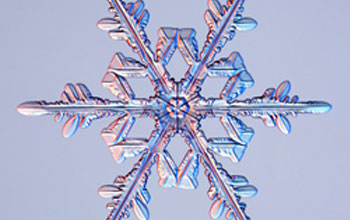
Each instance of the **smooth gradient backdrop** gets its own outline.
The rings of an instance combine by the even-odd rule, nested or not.
[[[130,160],[121,165],[116,165],[99,134],[100,130],[111,122],[112,118],[96,121],[86,130],[80,130],[71,139],[64,139],[61,134],[62,124],[55,124],[52,117],[25,117],[16,112],[16,106],[25,100],[58,100],[65,84],[69,82],[83,82],[89,87],[94,95],[114,99],[110,93],[99,84],[114,53],[120,51],[129,56],[135,56],[124,42],[111,41],[106,33],[96,28],[96,22],[103,17],[108,17],[108,3],[104,0],[65,0],[55,1],[33,0],[0,0],[0,73],[1,77],[0,170],[0,219],[53,220],[73,219],[102,220],[109,214],[104,205],[110,200],[100,198],[97,193],[98,186],[112,182],[115,176],[125,174],[136,160]],[[259,190],[258,196],[246,201],[248,205],[247,212],[253,220],[336,219],[350,219],[349,206],[350,165],[349,160],[349,78],[349,11],[350,3],[346,0],[296,0],[292,1],[278,0],[246,0],[244,15],[256,18],[260,25],[255,31],[239,33],[234,40],[228,43],[224,50],[217,58],[228,56],[231,51],[239,51],[255,81],[255,87],[247,91],[242,98],[261,95],[266,88],[278,86],[280,82],[289,79],[292,84],[292,94],[298,94],[302,100],[326,100],[334,106],[332,112],[324,115],[291,117],[292,134],[287,136],[272,128],[266,128],[260,120],[244,118],[244,122],[255,129],[255,134],[241,163],[236,165],[227,160],[221,160],[231,174],[244,174]],[[157,175],[154,168],[148,186],[152,196],[149,206],[152,220],[197,220],[209,219],[208,212],[211,203],[207,197],[208,184],[202,168],[199,177],[200,185],[196,191],[186,191],[175,189],[164,189],[159,186]],[[159,26],[196,27],[199,46],[203,45],[208,30],[202,15],[208,6],[206,0],[144,0],[152,15],[147,31],[154,49]],[[167,69],[178,79],[185,73],[186,66],[178,51]],[[144,119],[137,121],[132,136],[148,136],[155,123]],[[169,148],[178,163],[187,149],[181,138],[175,137]],[[203,92],[204,96],[217,96],[223,85],[222,79],[205,82]],[[202,122],[208,136],[224,135],[224,131],[216,119]],[[153,94],[149,81],[133,80],[132,85],[137,95],[146,96]]]

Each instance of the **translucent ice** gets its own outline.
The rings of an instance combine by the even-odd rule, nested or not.
[[[238,99],[246,90],[254,85],[254,81],[244,64],[243,60],[238,52],[233,52],[227,57],[214,60],[223,47],[235,36],[236,32],[254,29],[258,25],[254,19],[242,16],[244,0],[227,0],[226,4],[222,4],[217,0],[208,0],[208,8],[205,13],[205,20],[209,28],[208,36],[201,51],[199,51],[195,30],[190,28],[159,28],[156,50],[152,51],[145,30],[150,17],[142,0],[127,3],[121,0],[108,0],[113,17],[100,20],[97,25],[101,29],[109,32],[109,36],[114,40],[124,40],[139,55],[140,60],[128,57],[119,52],[115,54],[102,81],[102,85],[115,96],[115,100],[102,99],[94,96],[84,84],[67,84],[62,92],[60,101],[51,102],[39,101],[26,102],[18,106],[16,110],[25,115],[53,115],[56,122],[66,120],[61,133],[66,137],[71,137],[81,128],[87,128],[95,120],[107,117],[115,118],[113,122],[101,131],[101,136],[111,152],[115,161],[121,164],[126,158],[139,157],[138,161],[126,176],[117,176],[113,183],[99,188],[99,195],[113,200],[106,206],[110,213],[107,220],[118,220],[129,217],[131,208],[138,219],[150,219],[150,213],[147,207],[151,197],[146,187],[151,168],[155,163],[160,186],[194,189],[198,186],[197,178],[200,164],[203,166],[209,182],[208,196],[212,203],[209,214],[214,219],[220,218],[226,210],[226,219],[247,220],[245,209],[246,205],[240,198],[254,196],[258,190],[243,176],[229,174],[217,160],[217,156],[230,158],[234,162],[241,161],[254,134],[253,129],[244,124],[240,118],[244,116],[261,119],[266,126],[276,127],[285,134],[291,133],[291,124],[288,117],[303,114],[325,113],[331,110],[331,105],[321,101],[299,101],[298,96],[290,96],[291,84],[287,81],[282,82],[276,89],[270,87],[260,96],[242,100]],[[172,79],[166,68],[176,50],[180,52],[190,69],[179,82]],[[139,138],[129,137],[129,133],[138,117],[150,117],[156,121],[156,127],[149,137]],[[228,79],[218,98],[204,98],[199,92],[208,77],[220,77]],[[176,164],[166,149],[172,137],[178,134],[182,136],[189,148],[180,164]],[[155,93],[152,97],[141,98],[137,97],[128,83],[128,79],[146,77],[150,80],[155,89]],[[200,126],[201,121],[209,117],[218,118],[226,131],[226,137],[206,137]]]

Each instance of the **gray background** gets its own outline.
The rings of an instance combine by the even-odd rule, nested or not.
[[[108,4],[103,0],[86,1],[80,0],[64,0],[56,1],[28,0],[7,1],[1,0],[0,5],[0,52],[1,94],[0,203],[0,219],[104,219],[109,213],[103,208],[108,201],[97,196],[97,189],[100,185],[111,183],[116,175],[125,174],[136,160],[131,160],[121,165],[114,164],[109,151],[99,136],[99,130],[112,122],[111,118],[94,122],[90,129],[79,131],[72,139],[64,139],[61,135],[61,126],[54,123],[52,117],[24,117],[16,112],[16,105],[25,100],[57,100],[66,82],[85,82],[94,94],[103,97],[114,98],[100,86],[100,81],[114,52],[119,51],[132,56],[129,48],[122,42],[114,42],[108,38],[107,34],[97,29],[95,24],[100,18],[110,16],[106,11]],[[349,208],[349,169],[348,150],[349,97],[348,93],[349,33],[349,3],[345,0],[298,0],[292,1],[270,0],[259,1],[247,0],[245,15],[257,18],[259,25],[256,31],[238,34],[218,57],[224,57],[234,50],[240,51],[248,68],[256,82],[255,87],[246,92],[244,97],[259,95],[268,87],[276,86],[285,79],[292,81],[292,94],[299,94],[302,100],[328,100],[335,108],[327,115],[305,116],[291,119],[293,130],[291,135],[285,136],[276,129],[266,128],[260,120],[244,119],[245,123],[254,128],[256,133],[241,164],[233,164],[226,160],[222,160],[226,168],[232,173],[245,175],[260,191],[255,198],[247,200],[248,206],[247,213],[254,219],[350,219]],[[195,191],[186,191],[175,189],[164,189],[158,186],[156,172],[150,178],[148,187],[153,197],[149,205],[152,219],[209,219],[208,212],[210,202],[206,195],[208,184],[201,169],[199,180],[201,186]],[[202,44],[208,30],[202,16],[207,6],[205,0],[146,0],[147,7],[151,13],[151,20],[147,32],[154,47],[159,26],[192,27],[197,28],[197,40]],[[167,69],[178,78],[183,74],[186,66],[177,52]],[[178,163],[187,148],[180,138],[175,138],[169,147]],[[134,126],[133,135],[147,136],[154,123],[150,120],[141,120]],[[216,121],[207,121],[203,123],[208,136],[221,135],[223,130]],[[212,81],[205,84],[204,95],[217,95],[222,85],[223,81]],[[153,93],[149,82],[132,81],[137,94]]]

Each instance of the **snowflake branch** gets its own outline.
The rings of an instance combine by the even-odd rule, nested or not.
[[[158,152],[163,150],[167,145],[169,143],[168,130],[170,127],[170,123],[163,125],[158,125],[163,127],[153,132],[152,136],[149,141],[150,151],[146,153],[140,164],[139,168],[137,168],[137,173],[132,181],[134,181],[130,185],[127,190],[124,191],[122,196],[120,199],[117,207],[113,209],[107,219],[108,220],[117,220],[121,219],[125,210],[128,206],[129,202],[131,201],[135,194],[138,187],[139,187],[143,177],[148,171],[153,164],[154,163],[154,159]]]
[[[200,130],[196,129],[197,124],[186,121],[186,125],[189,137],[187,138],[192,141],[192,146],[196,152],[198,152],[202,160],[202,163],[205,167],[212,175],[213,180],[216,182],[225,198],[226,203],[234,213],[236,220],[246,220],[246,216],[241,209],[235,196],[234,197],[234,192],[233,188],[228,185],[224,180],[224,179],[221,175],[217,166],[217,162],[210,152],[208,152],[207,147],[208,144],[204,135]]]
[[[291,87],[289,80],[282,82],[276,89],[272,88],[267,89],[262,96],[256,97],[242,101],[237,100],[230,102],[227,101],[227,96],[237,93],[241,93],[243,87],[233,81],[232,85],[224,88],[223,92],[220,95],[220,99],[211,99],[203,101],[198,106],[194,106],[196,110],[205,114],[217,116],[221,116],[227,113],[235,116],[239,115],[262,119],[266,126],[273,127],[277,126],[282,133],[289,134],[291,131],[291,126],[289,121],[286,116],[290,115],[295,116],[299,114],[316,114],[325,113],[331,110],[333,108],[329,103],[321,101],[315,101],[299,102],[299,97],[297,96],[290,97],[289,94]]]
[[[119,15],[122,22],[126,27],[125,27],[129,32],[128,38],[132,38],[132,44],[135,44],[138,53],[141,58],[148,66],[150,72],[152,84],[156,85],[160,85],[163,91],[168,94],[169,92],[169,84],[167,77],[162,75],[166,72],[163,66],[159,63],[155,62],[153,53],[151,51],[145,44],[144,41],[140,35],[136,25],[138,24],[134,24],[131,17],[126,10],[121,0],[107,0],[110,4],[116,11]]]
[[[193,93],[197,87],[205,77],[207,64],[212,60],[218,51],[223,47],[227,40],[231,38],[231,32],[226,29],[232,28],[234,16],[238,13],[238,9],[242,4],[242,0],[233,0],[233,2],[225,12],[219,7],[214,10],[219,10],[220,18],[215,19],[215,24],[211,24],[210,29],[211,29],[208,35],[208,38],[203,49],[201,53],[201,59],[199,63],[192,65],[192,72],[193,74],[185,88],[188,93]],[[212,3],[217,1],[209,0],[209,4],[214,4]],[[212,13],[213,7],[206,13]],[[231,0],[227,2],[232,2]]]
[[[137,115],[143,112],[150,112],[154,110],[159,110],[158,107],[151,104],[144,103],[139,99],[135,99],[127,104],[117,101],[111,101],[105,100],[100,103],[89,104],[81,103],[65,103],[61,101],[56,102],[34,101],[25,102],[21,104],[17,107],[18,112],[24,115],[31,116],[52,115],[61,113],[66,114],[75,114],[94,115],[103,112],[113,114],[121,114],[125,112],[129,112],[133,115]]]
[[[55,115],[55,121],[60,123],[66,115],[68,119],[64,125],[62,131],[64,137],[70,137],[74,135],[79,128],[85,128],[89,127],[92,121],[109,116],[122,115],[128,112],[133,116],[140,117],[146,115],[151,115],[162,107],[156,103],[149,99],[133,99],[127,102],[121,101],[110,101],[107,99],[102,99],[98,97],[94,97],[89,90],[84,84],[78,83],[75,85],[68,83],[61,95],[62,100],[54,102],[36,101],[25,102],[17,106],[17,111],[22,114],[32,116],[51,115]],[[109,84],[110,90],[117,91],[116,88]]]
[[[293,103],[259,103],[249,102],[252,100],[248,99],[247,101],[235,101],[231,103],[227,103],[226,100],[218,99],[210,99],[207,104],[195,106],[196,111],[203,112],[210,112],[215,115],[219,116],[223,115],[228,112],[235,115],[253,116],[256,114],[278,113],[287,114],[294,114],[292,115],[301,114],[318,114],[325,113],[331,110],[331,106],[329,103],[321,101],[312,101]]]

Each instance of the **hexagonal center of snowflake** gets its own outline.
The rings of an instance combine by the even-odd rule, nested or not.
[[[190,107],[187,101],[184,97],[172,97],[168,102],[168,103],[166,106],[166,110],[172,118],[182,118],[186,117],[187,114],[190,108]]]

